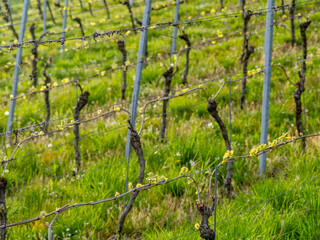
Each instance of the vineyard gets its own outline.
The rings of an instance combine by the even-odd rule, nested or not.
[[[320,239],[320,158],[320,85],[319,81],[320,45],[320,2],[316,0],[225,0],[215,1],[193,0],[0,0],[0,106],[0,159],[2,167],[0,182],[0,239],[190,239]]]

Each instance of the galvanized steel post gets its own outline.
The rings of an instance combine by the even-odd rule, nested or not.
[[[20,69],[22,54],[23,47],[22,46],[17,49],[16,59],[16,63],[15,67],[14,72],[12,87],[12,97],[15,98],[17,94],[18,83],[19,77]],[[24,0],[23,10],[22,15],[20,28],[19,37],[19,42],[23,42],[24,40],[25,31],[26,27],[28,10],[29,2],[29,0]],[[7,132],[10,132],[12,129],[15,107],[16,99],[12,99],[10,103],[9,113],[7,125]],[[6,135],[6,140],[10,137],[10,133]]]
[[[274,9],[273,11],[274,4],[274,0],[268,0],[267,9],[267,15],[264,45],[265,60],[264,71],[263,96],[262,107],[261,133],[260,144],[267,144],[268,140],[268,133],[269,111],[270,94],[271,72],[272,51],[273,41],[273,31]],[[266,167],[266,152],[260,156],[259,161],[259,173],[261,174],[265,173]]]
[[[132,97],[131,112],[130,121],[133,127],[135,127],[135,123],[136,119],[138,103],[142,73],[143,65],[143,58],[145,57],[146,51],[148,28],[145,28],[141,33],[139,47],[138,57],[137,61],[136,72],[134,82],[134,87]],[[131,148],[130,141],[131,132],[128,128],[127,137],[125,151],[125,157],[127,160],[127,172],[126,179],[125,192],[127,191],[127,187],[129,168],[129,164]],[[150,19],[151,6],[152,0],[146,0],[145,5],[142,27],[145,27],[149,25]],[[124,207],[125,205],[125,196],[124,198]]]

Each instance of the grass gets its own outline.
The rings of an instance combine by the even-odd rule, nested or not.
[[[41,211],[49,212],[67,204],[87,202],[114,196],[116,192],[123,192],[126,178],[126,162],[124,155],[127,114],[117,113],[110,116],[81,125],[81,141],[82,169],[87,171],[75,177],[71,175],[74,165],[73,133],[72,129],[30,141],[23,145],[16,154],[17,159],[9,165],[8,182],[6,198],[9,223],[38,216]],[[218,194],[217,231],[218,239],[318,239],[320,201],[318,192],[319,179],[272,200],[268,200],[319,176],[319,138],[309,139],[306,153],[302,155],[300,141],[268,153],[266,178],[261,182],[258,172],[258,159],[252,158],[235,162],[232,184],[236,196],[230,199],[223,197],[220,188],[223,184],[226,171],[224,166],[218,174],[219,190]],[[146,173],[151,172],[171,178],[179,175],[181,167],[187,166],[200,184],[201,197],[206,204],[210,204],[208,189],[209,179],[205,171],[196,173],[218,164],[226,150],[218,126],[206,111],[206,99],[201,91],[169,101],[169,123],[165,142],[161,143],[159,139],[161,103],[151,104],[147,109],[147,120],[141,135],[141,139],[146,160]],[[120,103],[121,71],[113,71],[103,76],[86,79],[93,74],[111,69],[111,64],[121,65],[121,55],[114,40],[123,38],[115,36],[109,39],[80,41],[66,43],[67,52],[59,54],[60,45],[39,46],[39,56],[46,60],[51,54],[53,59],[50,70],[53,81],[59,83],[65,78],[74,79],[76,71],[78,80],[90,94],[89,102],[83,111],[82,119],[96,116],[98,109],[105,111],[111,110],[114,103]],[[129,239],[169,239],[195,230],[194,224],[201,220],[196,207],[196,188],[183,179],[140,193],[125,223],[124,234]],[[242,35],[236,34],[224,39],[216,39],[216,43],[192,48],[190,54],[189,89],[201,83],[209,96],[214,95],[222,83],[212,79],[236,80],[242,78],[240,60],[242,48]],[[55,239],[108,239],[115,231],[123,204],[122,200],[70,210],[59,217],[54,225]],[[241,81],[233,81],[231,85],[232,145],[236,155],[245,155],[254,145],[259,145],[263,80],[263,73],[248,79],[247,104],[243,112],[239,108]],[[319,130],[319,63],[318,32],[320,15],[315,10],[313,4],[301,6],[298,12],[311,18],[312,23],[308,32],[308,50],[315,58],[307,62],[307,77],[305,97],[308,133]],[[293,94],[295,88],[285,79],[281,68],[273,68],[269,128],[269,139],[273,139],[288,131],[290,135],[296,135]],[[301,43],[299,29],[296,23],[297,47],[290,48],[290,22],[287,18],[282,24],[287,27],[274,27],[274,43],[273,62],[282,64],[291,76],[291,81],[298,81],[295,66],[301,54]],[[87,35],[112,29],[127,28],[131,26],[127,9],[123,6],[110,9],[111,21],[106,20],[105,10],[80,15]],[[218,29],[226,36],[242,29],[242,21],[239,17],[222,19],[186,27],[193,46],[208,39],[216,38]],[[42,93],[17,101],[14,128],[21,127],[43,121],[46,112]],[[66,118],[67,123],[71,121],[76,100],[76,88],[73,84],[50,91],[51,119]],[[161,76],[165,69],[156,58],[151,58],[143,71],[140,97],[162,94],[164,85]],[[263,45],[265,16],[253,16],[251,22],[252,35],[250,43],[257,48],[249,61],[249,69],[264,68]],[[218,3],[190,1],[181,5],[181,19],[210,13],[213,8],[218,15],[238,12],[236,1],[226,1],[227,10],[220,12]],[[8,239],[47,239],[47,225],[53,218],[48,219],[8,229]],[[148,47],[149,56],[168,53],[170,49],[172,27],[159,30],[149,30]],[[14,61],[8,53],[1,52],[0,59],[2,70],[0,102],[9,98]],[[30,92],[31,82],[30,48],[23,48],[24,63],[20,73],[19,94]],[[220,114],[229,131],[229,86],[227,82],[218,98]],[[136,62],[140,34],[131,33],[125,38],[130,63]],[[151,23],[173,21],[174,7],[152,12]],[[179,90],[185,62],[183,53],[177,61],[181,70],[173,77],[172,88]],[[136,185],[138,170],[137,158],[133,152],[130,162],[129,181]],[[0,113],[0,131],[5,132],[9,104],[3,104]],[[130,67],[128,73],[127,101],[131,100],[135,67]],[[77,24],[68,18],[67,37],[80,36]],[[11,0],[15,21],[19,21],[22,7],[21,2]],[[48,31],[61,32],[61,18],[55,9],[57,26],[48,21]],[[4,44],[14,41],[11,32],[2,27],[0,34],[5,34],[0,40]],[[35,5],[32,1],[28,20],[40,19]],[[265,2],[250,2],[248,9],[265,9]],[[132,8],[136,17],[142,20],[143,8],[141,4]],[[198,231],[181,237],[181,239],[200,239]],[[15,148],[13,136],[5,150],[9,153]],[[49,123],[50,130],[58,129],[60,119]],[[183,49],[185,43],[178,38],[177,49]],[[4,139],[2,139],[0,157],[5,155]],[[276,21],[283,19],[280,11],[275,14]],[[19,141],[31,134],[27,132],[19,135]],[[101,8],[98,1],[94,1],[92,9]],[[45,37],[45,40],[59,38],[59,34]],[[36,33],[39,37],[42,32],[40,21]],[[38,89],[43,84],[43,77],[40,73]],[[149,99],[143,99],[139,103],[140,108]],[[43,68],[43,62],[39,60],[39,73]],[[139,114],[136,125],[139,129],[141,118]],[[25,40],[32,38],[27,30]],[[170,60],[166,58],[162,61],[168,66]],[[73,14],[80,10],[73,6]],[[31,153],[37,153],[26,157],[20,157]],[[129,108],[128,104],[122,103],[123,107]],[[109,6],[117,3],[110,0]],[[81,44],[89,46],[79,49]],[[14,188],[25,184],[30,184],[23,187]],[[256,208],[247,209],[258,204]]]

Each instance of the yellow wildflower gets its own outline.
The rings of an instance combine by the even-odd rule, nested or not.
[[[182,167],[180,171],[181,175],[186,175],[188,173],[189,169],[186,167]]]
[[[190,89],[186,88],[185,89],[181,89],[181,93],[184,93],[188,91]]]
[[[115,197],[117,197],[121,194],[118,192],[117,192],[115,193]]]
[[[200,228],[200,224],[198,223],[197,222],[194,226],[196,230],[197,229],[198,230]]]

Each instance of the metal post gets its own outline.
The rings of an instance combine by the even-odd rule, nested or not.
[[[262,112],[261,129],[261,133],[260,144],[267,144],[268,138],[268,132],[269,110],[270,93],[271,71],[272,52],[273,40],[273,27],[274,13],[273,9],[274,4],[274,0],[268,0],[267,9],[267,15],[265,35],[264,46],[265,57],[264,76],[263,91]],[[266,154],[267,153],[260,155],[259,164],[259,173],[262,174],[266,171]]]
[[[215,197],[214,202],[215,200],[214,205],[214,227],[215,239],[217,239],[216,226],[217,220],[216,222],[217,208],[217,177],[218,167],[216,167],[215,170]]]
[[[141,32],[139,47],[138,57],[137,61],[136,72],[134,82],[134,87],[132,96],[131,113],[130,120],[133,127],[135,127],[135,123],[137,112],[137,108],[139,96],[140,87],[143,65],[143,59],[145,55],[146,51],[146,49],[148,29],[147,28]],[[131,151],[130,138],[131,132],[128,128],[127,137],[125,151],[125,156],[127,160],[127,172],[126,179],[125,192],[127,191],[127,187],[129,168],[130,153]],[[146,0],[143,19],[142,27],[148,26],[150,21],[150,17],[151,7],[152,0]],[[125,196],[124,198],[124,208],[125,206]]]
[[[47,14],[47,0],[44,0],[43,7],[43,33],[45,34],[47,30],[46,29]]]
[[[67,18],[67,12],[68,4],[68,0],[65,0],[64,6],[63,21],[62,37],[63,38],[65,38],[65,33]],[[61,51],[64,52],[65,46],[65,44],[62,44],[61,47]]]
[[[173,36],[171,44],[171,58],[172,56],[176,51],[176,47],[177,33],[178,29],[179,28],[175,27],[173,29]],[[180,0],[176,0],[176,5],[175,12],[174,23],[177,23],[179,20],[179,12],[180,4]]]
[[[13,98],[15,98],[17,94],[18,83],[19,77],[20,69],[22,54],[23,47],[21,47],[17,49],[16,59],[16,63],[15,67],[14,72],[12,87],[12,94]],[[24,40],[24,36],[26,27],[28,10],[29,2],[29,0],[24,0],[23,11],[21,21],[19,36],[19,42],[23,42]],[[10,103],[9,113],[7,125],[7,132],[10,132],[12,129],[14,114],[16,99],[12,99]],[[6,135],[6,140],[10,137],[10,133]]]

